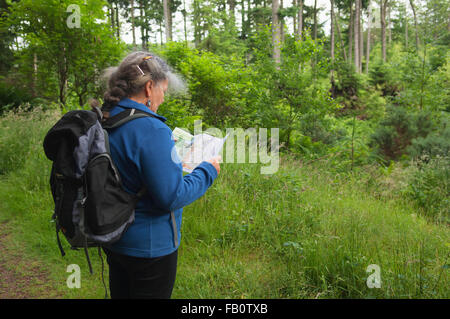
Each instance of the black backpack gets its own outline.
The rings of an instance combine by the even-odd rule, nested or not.
[[[59,236],[60,230],[73,249],[84,248],[90,272],[93,274],[88,252],[88,247],[98,247],[98,251],[101,257],[101,246],[113,243],[118,240],[134,220],[134,210],[137,203],[146,190],[142,188],[136,195],[124,191],[119,173],[110,155],[108,135],[107,131],[115,128],[131,120],[142,117],[152,116],[151,114],[135,109],[126,110],[112,117],[105,119],[99,108],[95,108],[91,111],[77,110],[68,112],[49,130],[44,139],[43,145],[46,156],[53,162],[50,177],[50,186],[55,205],[54,213],[52,217],[55,223],[57,242],[62,255],[65,255]]]

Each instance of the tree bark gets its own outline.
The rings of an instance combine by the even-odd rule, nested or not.
[[[164,15],[165,29],[166,43],[172,40],[172,36],[170,28],[171,18],[170,6],[169,1],[171,0],[163,0],[163,9]]]
[[[134,11],[134,0],[130,0],[130,14],[131,18],[130,20],[132,31],[132,40],[133,48],[136,49],[136,39],[135,28]]]
[[[417,53],[419,49],[419,41],[418,30],[418,26],[416,12],[415,7],[413,1],[414,0],[409,0],[413,13],[414,18],[415,32],[416,49]]]
[[[368,24],[366,46],[366,66],[365,73],[368,74],[369,69],[370,51],[370,43],[371,31],[372,13],[371,3],[370,0],[369,0],[368,9]]]
[[[120,26],[119,13],[119,9],[117,3],[115,9],[115,13],[116,17],[115,15],[116,29],[116,36],[119,41],[120,39]]]
[[[360,51],[359,45],[360,45],[360,16],[360,2],[361,1],[357,0],[355,2],[355,10],[354,31],[354,46],[355,44],[354,51],[354,63],[356,72],[360,73],[360,61],[359,57]]]
[[[380,0],[380,14],[381,32],[381,40],[382,44],[381,48],[382,52],[382,58],[383,62],[386,62],[386,19],[385,21],[386,15],[387,0]]]
[[[353,27],[354,21],[353,2],[350,2],[350,14],[348,30],[349,34],[348,35],[348,61],[351,65],[352,62],[353,50],[353,31],[354,25]]]
[[[317,0],[315,0],[314,3],[314,32],[313,30],[314,34],[314,39],[316,42],[317,38]]]
[[[332,14],[336,29],[338,38],[340,42],[340,44],[344,59],[345,62],[347,62],[347,56],[343,40],[342,39],[341,33],[340,31],[339,22],[338,22],[335,14],[334,13],[334,7],[332,7],[331,10],[332,10]]]
[[[236,0],[228,0],[229,8],[229,14],[233,22],[234,20],[235,22],[235,14]]]
[[[331,70],[331,80],[332,86],[334,83],[334,70],[335,50],[335,36],[334,17],[333,9],[334,7],[334,0],[330,0],[330,6],[331,4],[330,13],[330,39],[331,53],[330,51],[332,67]]]
[[[147,50],[147,41],[148,41],[146,32],[148,29],[147,23],[145,23],[146,27],[145,27],[141,24],[144,24],[143,21],[146,21],[145,8],[144,9],[145,2],[141,0],[140,2],[139,0],[139,12],[141,23],[140,30],[141,34],[141,38],[142,46],[143,50]]]
[[[245,24],[245,9],[244,0],[241,0],[241,30],[242,28],[241,34],[241,38],[244,39],[246,38],[246,34],[245,29],[246,31]]]
[[[163,0],[163,5],[165,25],[165,31],[166,43],[172,40],[171,27],[171,17],[170,4],[170,0]]]
[[[294,14],[293,19],[293,33],[296,38],[297,36],[297,16],[298,15]],[[293,0],[293,5],[296,9],[297,5],[298,7],[297,0]]]
[[[111,27],[113,31],[115,28],[115,17],[114,8],[112,4],[110,4],[108,5],[109,9],[109,14],[111,22]]]
[[[388,42],[389,46],[391,45],[392,39],[391,21],[391,7],[389,3],[387,3],[387,24]]]
[[[251,32],[251,20],[249,14],[250,16],[251,8],[251,1],[249,0],[247,0],[247,16],[246,27],[246,31],[247,37]]]
[[[187,46],[187,17],[186,4],[186,0],[183,0],[183,14],[184,32],[185,42]],[[233,17],[234,15],[234,7],[233,9]],[[235,1],[233,0],[232,0],[233,2]]]
[[[284,43],[285,33],[285,29],[284,31],[285,26],[284,17],[280,17],[280,38],[282,43]],[[280,0],[280,9],[283,9],[283,0]]]
[[[303,8],[304,0],[298,0],[299,4],[298,20],[297,27],[298,28],[297,33],[298,38],[300,41],[302,37],[303,25]]]
[[[173,18],[171,8],[171,0],[168,0],[168,18],[169,32],[169,36],[171,42],[173,39]]]
[[[37,89],[37,83],[38,63],[37,54],[35,53],[33,53],[33,74],[31,92],[33,97],[35,97],[37,96],[37,92],[36,87]]]
[[[364,48],[363,29],[363,25],[362,6],[362,0],[359,0],[360,4],[359,25],[360,23],[359,34],[359,71],[361,74],[362,70],[362,61],[364,53]]]
[[[279,6],[279,0],[272,0],[272,36],[273,54],[273,58],[276,64],[280,63],[281,56],[280,49],[280,28],[278,16]]]

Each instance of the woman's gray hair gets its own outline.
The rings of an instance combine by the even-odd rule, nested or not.
[[[168,80],[170,92],[178,92],[183,91],[187,88],[184,82],[163,59],[153,53],[141,51],[137,51],[132,53],[125,57],[118,67],[111,67],[105,70],[102,77],[107,80],[108,87],[104,95],[104,101],[103,110],[107,111],[117,104],[122,99],[136,94],[142,90],[147,82],[152,80],[155,85],[160,85],[163,80]]]

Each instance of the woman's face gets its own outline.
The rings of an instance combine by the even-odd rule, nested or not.
[[[147,93],[149,98],[151,102],[150,105],[150,109],[154,112],[156,113],[159,106],[161,104],[164,102],[164,96],[168,88],[168,80],[167,79],[161,81],[155,85],[152,81],[149,81],[146,86]]]

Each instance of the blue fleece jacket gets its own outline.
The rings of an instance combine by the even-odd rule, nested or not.
[[[133,108],[147,112],[155,116],[135,119],[115,129],[109,131],[109,136],[111,156],[119,171],[122,179],[123,185],[128,192],[136,193],[145,185],[147,192],[138,203],[135,210],[135,220],[119,241],[109,246],[112,251],[130,256],[151,258],[167,255],[175,251],[180,244],[183,207],[193,202],[202,196],[211,185],[217,176],[217,171],[211,163],[203,162],[191,173],[183,176],[181,161],[172,161],[172,150],[174,146],[171,129],[165,124],[166,118],[151,111],[144,105],[127,98],[120,101],[110,112],[111,117],[128,108]],[[178,241],[176,243],[171,218],[171,210],[175,217]]]

